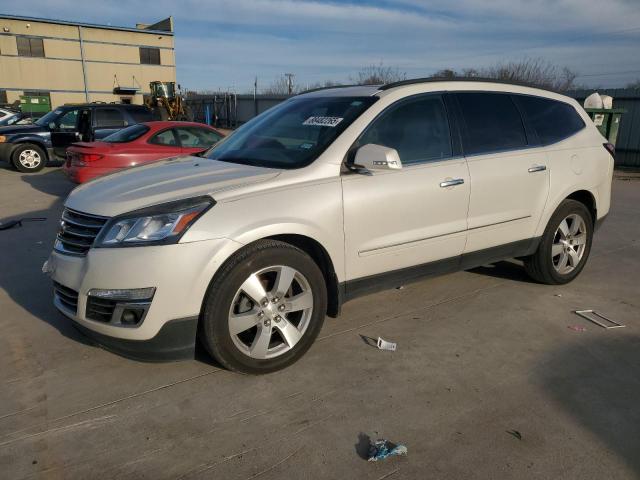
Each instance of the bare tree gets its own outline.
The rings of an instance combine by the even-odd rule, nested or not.
[[[460,72],[450,69],[440,70],[431,76],[439,78],[469,78],[478,77],[513,82],[521,82],[556,91],[564,91],[575,88],[576,73],[567,67],[561,67],[539,58],[526,58],[520,61],[501,63],[492,66],[476,69],[465,69]]]
[[[634,82],[629,83],[626,88],[635,89],[640,89],[640,79],[639,79]]]
[[[281,75],[269,85],[261,90],[261,93],[269,95],[286,95],[299,93],[300,89],[298,85],[293,84],[289,77],[286,75]]]
[[[355,77],[350,77],[351,82],[360,85],[375,85],[391,83],[398,81],[405,80],[407,77],[406,72],[402,72],[396,67],[384,66],[382,62],[376,65],[374,64],[364,67],[357,73]]]

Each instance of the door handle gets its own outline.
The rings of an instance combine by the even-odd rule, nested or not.
[[[531,167],[528,170],[529,173],[533,173],[546,170],[546,166],[544,165],[535,165]]]
[[[464,179],[460,178],[456,179],[454,179],[446,180],[440,183],[440,188],[445,188],[457,185],[464,184]]]

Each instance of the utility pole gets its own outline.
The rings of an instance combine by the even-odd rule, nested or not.
[[[287,77],[288,83],[288,91],[289,95],[291,95],[293,91],[293,77],[296,76],[292,73],[285,73],[284,76]]]
[[[256,74],[254,82],[254,92],[253,96],[254,104],[254,116],[257,116],[259,112],[257,96],[258,82],[258,78]]]

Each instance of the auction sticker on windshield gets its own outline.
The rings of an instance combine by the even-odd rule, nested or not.
[[[317,126],[334,127],[338,125],[343,119],[342,117],[322,116],[312,116],[303,122],[303,125],[312,126]]]

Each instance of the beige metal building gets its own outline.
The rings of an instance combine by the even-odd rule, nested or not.
[[[149,93],[149,81],[176,81],[173,22],[171,17],[154,24],[139,24],[134,28],[128,28],[6,15],[0,14],[0,103],[11,103],[19,99],[19,95],[41,95],[50,96],[52,108],[67,103],[78,103],[91,101],[143,103],[143,94]]]

